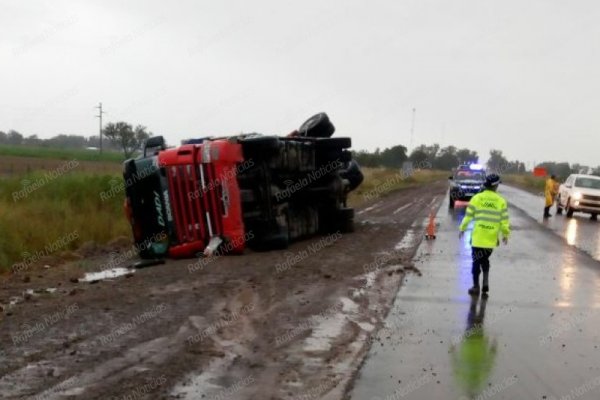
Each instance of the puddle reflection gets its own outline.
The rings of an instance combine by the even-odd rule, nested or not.
[[[558,280],[559,290],[559,296],[556,303],[556,307],[567,308],[572,306],[572,293],[574,280],[576,272],[574,256],[570,251],[564,251],[558,272],[559,276]]]
[[[568,223],[567,225],[566,234],[565,236],[569,245],[575,245],[577,242],[577,220],[575,219],[571,219]]]
[[[594,279],[595,286],[595,290],[591,291],[593,292],[593,297],[591,306],[594,310],[600,308],[600,276],[596,273]]]
[[[96,272],[92,272],[86,273],[84,277],[79,279],[79,282],[95,282],[106,279],[114,278],[126,275],[135,273],[135,269],[121,268],[114,268]]]
[[[484,319],[487,302],[487,298],[480,298],[477,296],[471,296],[471,301],[467,320],[466,329],[459,343],[453,343],[450,349],[451,363],[454,377],[467,399],[475,399],[484,389],[489,379],[494,366],[498,347],[496,339],[492,339],[485,335],[484,328]]]

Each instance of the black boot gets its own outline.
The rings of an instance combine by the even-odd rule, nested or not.
[[[548,218],[552,216],[549,212],[550,208],[550,205],[549,207],[545,207],[544,210],[544,218]]]
[[[487,295],[489,291],[489,283],[488,279],[489,277],[489,273],[485,273],[484,271],[483,275],[483,279],[482,290],[483,296],[487,296]]]
[[[474,295],[478,296],[480,292],[479,281],[479,275],[477,275],[473,274],[473,287],[468,290],[468,292],[470,295]]]

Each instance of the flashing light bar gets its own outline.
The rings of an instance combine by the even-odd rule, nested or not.
[[[472,170],[476,170],[478,171],[483,170],[483,166],[480,164],[470,164],[469,168]]]

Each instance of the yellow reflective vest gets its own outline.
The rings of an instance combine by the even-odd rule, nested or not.
[[[501,232],[504,237],[508,238],[510,234],[510,229],[507,205],[506,200],[493,190],[485,190],[473,197],[470,201],[460,227],[460,231],[465,231],[470,222],[474,220],[473,232],[471,238],[471,246],[482,248],[495,248],[499,243],[499,237]]]

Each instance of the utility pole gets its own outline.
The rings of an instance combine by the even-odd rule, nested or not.
[[[98,118],[99,118],[99,128],[100,154],[102,154],[103,147],[102,138],[103,137],[102,132],[102,115],[106,113],[106,112],[103,111],[102,106],[102,102],[100,102],[99,105],[100,106],[94,107],[99,109],[99,114],[95,116]]]
[[[416,108],[413,108],[412,111],[412,119],[411,126],[410,145],[410,150],[412,150],[414,133],[415,124]]]

